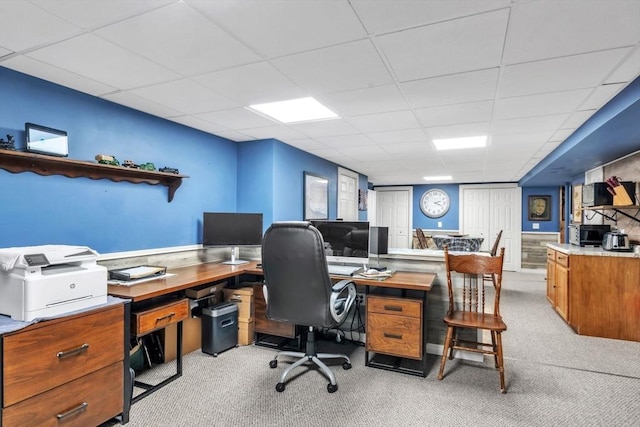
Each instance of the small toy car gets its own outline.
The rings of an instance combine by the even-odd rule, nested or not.
[[[95,155],[95,159],[99,162],[98,163],[110,165],[119,166],[120,165],[118,161],[114,156],[102,154]]]

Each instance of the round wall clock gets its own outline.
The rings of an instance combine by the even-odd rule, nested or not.
[[[431,218],[438,218],[444,216],[448,211],[450,207],[450,199],[447,193],[440,189],[430,189],[423,194],[420,200],[420,209],[425,215]]]

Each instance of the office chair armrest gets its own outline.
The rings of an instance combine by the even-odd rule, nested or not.
[[[344,279],[334,284],[332,288],[332,292],[341,292],[343,288],[347,286],[350,283],[354,283],[352,280],[348,279]]]
[[[355,283],[348,278],[337,283],[333,286],[330,301],[330,311],[332,316],[338,324],[342,323],[345,319],[356,298],[356,290]]]

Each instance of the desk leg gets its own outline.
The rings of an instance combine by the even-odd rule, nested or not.
[[[152,393],[172,382],[182,376],[182,344],[183,326],[183,322],[181,321],[177,323],[177,341],[176,346],[177,350],[176,361],[176,373],[157,384],[153,385],[147,384],[140,381],[134,381],[134,386],[145,389],[145,391],[132,398],[131,404],[135,403]]]

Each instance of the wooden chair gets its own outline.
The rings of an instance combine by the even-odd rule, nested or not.
[[[496,256],[499,244],[503,231],[504,230],[500,230],[497,235],[492,247],[490,251],[491,256],[494,257]],[[493,275],[491,274],[487,274],[483,275],[483,280],[488,282],[489,280],[493,283],[495,288],[495,279]]]
[[[418,240],[419,245],[419,249],[428,249],[428,244],[427,239],[422,229],[420,228],[416,228],[416,236]]]
[[[500,376],[500,385],[502,393],[506,393],[501,332],[508,330],[502,319],[499,310],[500,296],[504,255],[504,247],[500,251],[499,256],[488,256],[479,254],[457,255],[450,255],[445,246],[445,256],[449,304],[449,308],[444,319],[447,329],[438,378],[442,381],[448,352],[448,358],[453,360],[453,350],[463,350],[493,355],[495,364]],[[485,297],[490,298],[485,292],[485,282],[482,277],[486,274],[492,275],[495,279],[493,311],[489,312],[485,311]],[[491,336],[491,343],[485,343],[482,339],[470,340],[459,338],[458,334],[460,329],[472,330],[477,338],[479,332],[489,331]],[[454,286],[453,278],[457,279]]]

